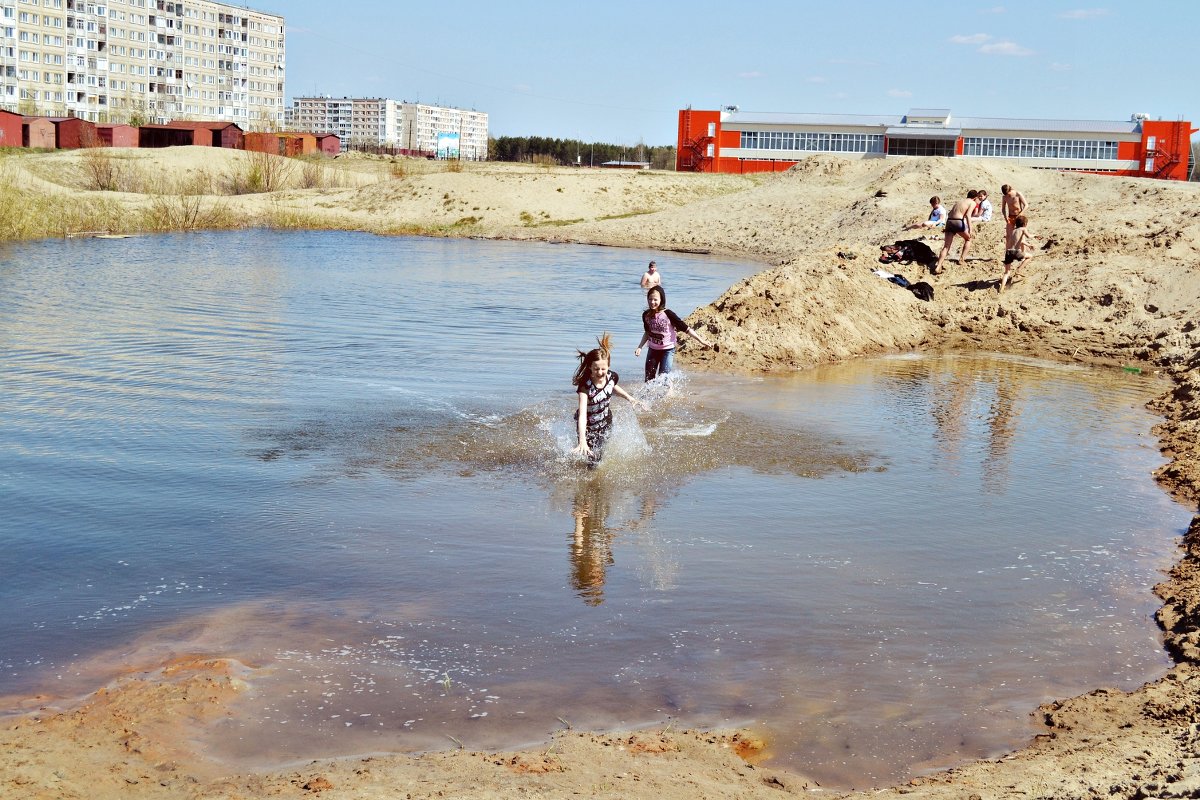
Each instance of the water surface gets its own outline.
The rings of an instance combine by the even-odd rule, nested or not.
[[[1151,483],[1158,457],[1143,402],[1159,388],[1147,377],[1000,357],[895,357],[760,379],[681,373],[673,387],[640,384],[638,278],[650,257],[661,264],[670,307],[684,316],[756,268],[710,258],[630,250],[317,233],[242,233],[12,245],[0,250],[0,485],[6,576],[0,587],[0,694],[87,691],[122,666],[143,667],[174,652],[232,654],[260,668],[236,715],[209,739],[215,753],[240,765],[373,750],[511,746],[541,740],[566,721],[578,728],[751,724],[769,739],[773,761],[843,785],[868,785],[1020,745],[1037,703],[1102,685],[1132,688],[1166,668],[1151,593],[1189,516]],[[615,439],[601,469],[589,473],[571,458],[574,353],[612,330],[621,383],[653,407],[641,415],[620,404]]]

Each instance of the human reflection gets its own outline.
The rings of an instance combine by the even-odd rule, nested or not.
[[[608,567],[613,564],[612,543],[615,532],[607,528],[607,520],[611,510],[611,495],[603,478],[593,477],[580,482],[575,495],[572,511],[575,523],[570,549],[572,587],[587,605],[600,605],[604,599],[604,585]]]
[[[1016,428],[1016,418],[1018,414],[1019,383],[1010,371],[1002,367],[997,370],[993,396],[988,415],[989,434],[987,452],[983,462],[984,486],[989,494],[1001,494],[1008,483],[1012,444]]]
[[[930,410],[936,425],[935,435],[939,448],[946,460],[955,460],[959,457],[966,431],[966,421],[967,409],[974,382],[974,376],[952,368],[945,375],[945,380],[939,380],[931,374],[930,379],[933,384],[930,405]]]
[[[1020,407],[1022,375],[1011,365],[999,363],[982,372],[952,369],[940,380],[930,375],[931,387],[930,412],[936,425],[935,438],[944,458],[949,462],[961,458],[965,447],[975,452],[976,446],[983,453],[981,467],[985,491],[991,494],[1002,494],[1007,486],[1017,419]],[[977,435],[971,434],[971,419],[980,416],[972,407],[982,403],[989,391],[986,440],[974,445]]]

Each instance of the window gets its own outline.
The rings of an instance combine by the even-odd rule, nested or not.
[[[1039,159],[1077,159],[1112,160],[1117,158],[1117,142],[1096,140],[1031,138],[995,137],[965,137],[963,154],[967,156]]]
[[[740,139],[740,147],[744,149],[756,149],[780,151],[874,153],[883,153],[883,136],[879,134],[796,131],[742,131]]]

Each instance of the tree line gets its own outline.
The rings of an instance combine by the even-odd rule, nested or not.
[[[652,169],[674,169],[676,146],[648,146],[641,142],[632,146],[598,142],[532,136],[520,137],[504,136],[489,139],[489,160],[567,165],[597,166],[609,161],[649,162]]]

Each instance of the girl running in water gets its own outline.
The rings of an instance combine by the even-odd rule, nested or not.
[[[604,447],[612,431],[613,417],[610,405],[611,395],[616,394],[639,406],[638,402],[623,389],[618,386],[618,374],[609,370],[610,356],[610,335],[606,332],[598,340],[598,347],[586,352],[578,351],[580,363],[573,377],[578,399],[578,407],[575,413],[579,442],[572,452],[586,456],[589,468],[593,468],[600,462]]]
[[[645,365],[645,381],[649,382],[658,375],[671,373],[673,363],[673,356],[677,341],[677,332],[685,333],[698,342],[707,350],[712,345],[693,330],[671,310],[666,308],[665,292],[660,285],[648,289],[647,296],[648,309],[641,314],[645,332],[638,346],[634,352],[635,357],[640,356],[642,347],[649,343]]]

